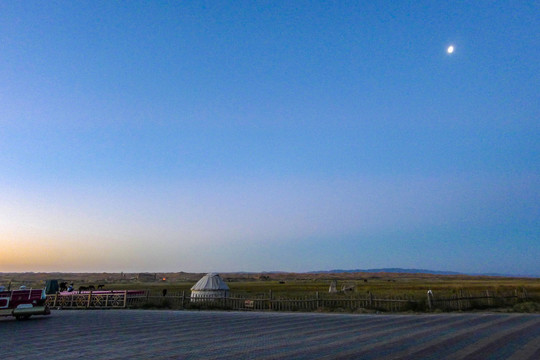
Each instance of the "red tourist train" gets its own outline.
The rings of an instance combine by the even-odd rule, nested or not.
[[[0,287],[0,316],[14,316],[16,319],[21,320],[26,319],[33,315],[46,315],[50,314],[49,307],[45,304],[46,298],[45,290],[39,289],[27,289],[23,288],[18,290],[6,290],[2,287]]]

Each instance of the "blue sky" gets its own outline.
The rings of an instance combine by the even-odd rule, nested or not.
[[[0,271],[306,271],[345,268],[402,267],[460,271],[540,275],[540,191],[539,2],[346,2],[270,1],[206,2],[0,2],[0,242]],[[456,46],[453,55],[445,52],[449,45]]]

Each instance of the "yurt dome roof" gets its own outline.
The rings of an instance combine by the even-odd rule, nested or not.
[[[209,273],[203,277],[190,289],[193,291],[206,291],[225,290],[229,290],[228,286],[217,273]]]

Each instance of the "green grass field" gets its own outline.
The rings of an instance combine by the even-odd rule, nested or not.
[[[382,297],[401,296],[410,296],[416,298],[424,298],[429,289],[435,294],[448,296],[463,291],[474,293],[489,291],[491,293],[509,293],[517,291],[522,292],[524,288],[528,296],[540,298],[540,282],[537,278],[533,280],[521,279],[414,279],[380,279],[364,281],[344,280],[336,282],[339,290],[343,284],[355,286],[355,293],[372,293]],[[317,280],[291,280],[282,282],[274,280],[266,281],[246,281],[228,282],[231,293],[257,295],[272,292],[275,296],[294,297],[316,292],[327,293],[330,285],[330,280],[315,279]],[[121,289],[135,289],[142,288],[153,291],[160,291],[165,288],[172,292],[189,291],[194,282],[179,282],[177,283],[125,283],[113,284],[109,286]]]
[[[540,302],[540,278],[521,278],[491,277],[452,275],[453,276],[417,274],[364,273],[342,274],[288,274],[284,273],[268,274],[234,274],[221,274],[229,286],[232,294],[256,296],[265,296],[271,291],[275,297],[294,297],[311,295],[317,292],[321,294],[328,293],[330,282],[336,279],[338,290],[343,285],[354,286],[354,293],[359,295],[370,293],[380,297],[410,297],[424,299],[428,290],[432,290],[436,296],[449,296],[461,292],[499,294],[520,293]],[[29,287],[43,287],[45,279],[59,279],[73,282],[75,287],[104,284],[106,289],[124,290],[131,289],[148,290],[152,293],[160,293],[164,288],[171,294],[184,292],[189,293],[190,289],[203,274],[173,273],[156,276],[159,281],[139,281],[129,274],[124,275],[99,273],[95,274],[27,273],[0,273],[0,284],[6,286],[10,281],[14,289],[23,284]]]
[[[470,301],[467,309],[480,310],[499,308],[495,311],[540,312],[540,278],[521,278],[449,275],[378,273],[301,274],[287,273],[255,274],[251,273],[220,274],[230,288],[230,297],[235,298],[267,299],[271,297],[276,300],[285,299],[312,299],[317,296],[331,299],[341,299],[347,303],[347,298],[401,299],[411,302],[410,311],[424,311],[428,308],[427,291],[431,290],[436,300],[472,297],[505,297],[512,296],[513,301]],[[145,290],[154,301],[144,306],[156,307],[156,301],[163,301],[162,290],[167,289],[168,302],[174,302],[175,297],[189,297],[191,287],[205,274],[179,273],[153,274],[149,277],[138,274],[76,273],[0,273],[0,285],[6,286],[10,283],[13,290],[22,285],[34,288],[43,288],[46,279],[73,282],[75,287],[104,284],[104,290]],[[355,289],[351,292],[328,294],[330,282],[336,280],[338,291],[344,286]],[[336,311],[327,306],[320,311]],[[443,304],[437,302],[437,306],[445,308]],[[148,281],[138,280],[144,278]]]

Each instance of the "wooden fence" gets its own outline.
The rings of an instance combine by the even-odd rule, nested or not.
[[[91,292],[82,294],[74,293],[68,295],[56,294],[47,296],[46,300],[46,304],[53,308],[70,309],[94,309],[117,308],[126,308],[128,298],[127,291],[117,292],[104,294],[95,294]]]
[[[484,292],[471,292],[462,290],[449,296],[438,296],[429,290],[427,294],[427,310],[459,311],[464,310],[479,309],[483,309],[512,306],[519,302],[530,300],[525,289],[518,290],[517,289],[513,292],[499,293],[491,292],[487,290]]]
[[[397,297],[381,298],[371,294],[364,296],[353,295],[349,296],[336,296],[316,293],[301,297],[274,297],[271,292],[267,295],[251,296],[247,295],[231,294],[230,296],[217,298],[213,297],[198,297],[196,301],[191,301],[188,293],[183,292],[165,296],[147,293],[145,296],[133,297],[128,298],[128,307],[165,307],[185,309],[209,309],[248,310],[299,311],[332,310],[348,310],[369,309],[394,312],[410,310],[415,304],[415,300],[411,297]]]
[[[296,311],[361,311],[366,310],[388,312],[419,311],[432,311],[436,310],[449,311],[477,309],[510,306],[522,301],[527,301],[527,295],[525,291],[516,291],[511,294],[490,293],[489,291],[482,293],[473,294],[469,292],[461,291],[450,296],[439,296],[428,291],[427,298],[420,299],[409,296],[379,297],[372,293],[362,294],[342,295],[313,293],[307,296],[299,297],[286,297],[274,296],[271,291],[267,294],[259,294],[254,296],[242,294],[232,294],[226,297],[198,297],[196,302],[191,300],[188,292],[170,293],[165,296],[161,294],[148,292],[141,294],[131,295],[127,291],[104,294],[88,294],[53,295],[47,296],[47,304],[53,308],[72,309],[136,308],[206,309],[242,310]]]

